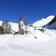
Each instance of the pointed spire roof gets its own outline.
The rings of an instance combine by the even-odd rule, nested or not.
[[[22,21],[22,16],[20,16],[20,21]]]

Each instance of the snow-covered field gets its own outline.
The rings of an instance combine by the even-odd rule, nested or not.
[[[23,35],[18,35],[20,34],[16,35],[7,34],[5,35],[0,35],[0,56],[56,56],[56,33],[55,35],[56,31],[52,30],[47,30],[43,33],[39,31],[35,32],[37,31],[32,32],[32,33],[36,32],[34,36],[34,34],[29,34],[25,35],[27,34]],[[36,40],[34,37],[35,35],[37,38]]]
[[[19,34],[13,35],[13,34],[3,34],[3,35],[0,35],[0,56],[56,56],[56,30],[46,29],[46,28],[44,28],[44,32],[41,32],[40,30],[34,30],[33,27],[29,27],[29,30],[30,32],[28,34],[20,35]],[[18,25],[11,23],[13,30],[17,29],[16,31],[19,29],[17,28]],[[49,22],[49,18],[51,18],[52,17],[53,18],[55,16],[47,17],[48,20],[47,20],[47,22]],[[36,25],[38,26],[39,24],[37,22],[34,24],[34,27]],[[43,20],[42,21],[44,23]],[[40,25],[41,26],[41,24]],[[42,25],[44,25],[42,24]],[[46,21],[46,20],[45,20]],[[40,22],[40,21],[39,21]],[[46,23],[45,23],[46,24]],[[41,28],[41,27],[40,28]]]

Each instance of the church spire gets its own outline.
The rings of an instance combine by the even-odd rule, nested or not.
[[[22,21],[22,16],[20,16],[20,21]]]

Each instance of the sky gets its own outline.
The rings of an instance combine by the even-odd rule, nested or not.
[[[56,0],[0,0],[0,20],[4,20],[2,21],[6,20],[4,21],[9,21],[18,23],[19,21],[20,16],[22,16],[23,20],[27,19],[29,25],[30,24],[31,24],[38,20],[43,19],[41,18],[45,18],[51,15],[56,15]]]

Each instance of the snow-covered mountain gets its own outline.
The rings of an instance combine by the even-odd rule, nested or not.
[[[43,27],[49,29],[56,29],[56,16],[48,16],[48,17],[44,19],[43,17],[41,20],[40,20],[34,23],[33,22],[33,26],[38,27]]]
[[[46,24],[47,24],[52,21],[52,19],[56,16],[50,16],[45,19],[41,19],[43,20],[38,21],[33,24],[36,28],[36,30],[32,25],[31,28],[28,24],[27,30],[30,32],[27,34],[22,35],[16,34],[17,35],[10,34],[6,34],[0,35],[0,56],[56,56],[56,30],[52,30],[47,28],[42,28],[41,26],[45,25]],[[16,23],[8,22],[10,23],[12,28],[14,31],[18,31],[18,24]],[[50,27],[52,25],[53,28],[54,24],[52,23],[53,24],[49,25]],[[44,32],[40,31],[40,29],[45,31]],[[0,25],[2,22],[3,21],[0,21]],[[39,25],[39,23],[40,23],[40,24]],[[56,23],[55,24],[56,26]],[[37,28],[37,26],[38,26],[38,27]]]
[[[40,27],[38,26],[43,26],[49,23],[55,16],[51,15],[51,16],[46,17],[48,18],[42,18],[41,20],[37,21],[34,23],[33,22],[33,26]]]
[[[52,29],[56,29],[56,22],[55,22],[50,25],[45,28]]]
[[[56,29],[56,15],[49,23],[47,27],[49,29]]]

